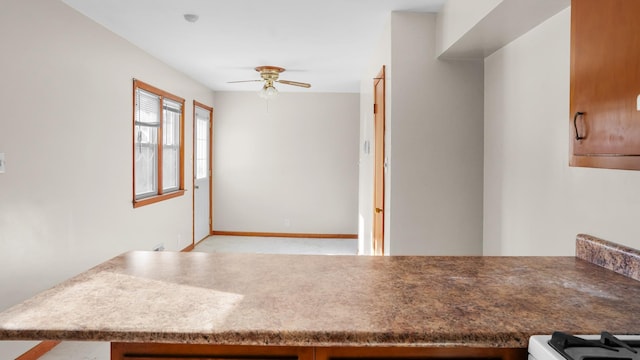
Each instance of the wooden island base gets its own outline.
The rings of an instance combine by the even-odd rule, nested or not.
[[[282,346],[251,346],[227,345],[177,344],[136,343],[111,343],[111,360],[191,360],[195,359],[224,360],[320,360],[383,359],[387,360],[396,359],[486,359],[523,360],[527,359],[527,348],[484,348],[462,347],[304,347]]]

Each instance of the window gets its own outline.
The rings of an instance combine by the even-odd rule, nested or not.
[[[198,103],[194,102],[195,116],[195,161],[196,165],[195,172],[195,179],[198,180],[206,178],[209,176],[209,129],[212,109]]]
[[[184,99],[178,97],[134,79],[134,131],[133,135],[134,189],[134,208],[174,197],[184,195],[184,156],[183,137]]]

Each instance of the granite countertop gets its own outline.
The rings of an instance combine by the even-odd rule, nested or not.
[[[258,345],[349,346],[437,346],[526,347],[530,336],[559,330],[578,334],[595,333],[605,330],[618,334],[640,333],[640,282],[573,257],[382,257],[141,252],[130,252],[117,257],[5,311],[0,314],[0,340],[92,340],[97,341]]]

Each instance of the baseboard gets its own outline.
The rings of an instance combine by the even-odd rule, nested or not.
[[[195,245],[193,244],[191,244],[189,245],[180,251],[183,252],[191,252],[195,247]]]
[[[14,360],[36,360],[48,352],[60,343],[60,341],[43,341],[18,357]]]
[[[204,238],[195,243],[194,248],[207,239],[209,236],[208,236]]]
[[[333,239],[357,239],[359,235],[355,234],[324,234],[302,233],[283,233],[261,232],[252,232],[230,231],[213,231],[212,235],[240,236],[257,237],[274,237],[297,238],[326,238]]]

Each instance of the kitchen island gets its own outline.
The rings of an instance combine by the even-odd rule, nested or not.
[[[618,334],[640,333],[640,282],[574,257],[380,257],[188,253],[164,252],[129,252],[108,261],[26,301],[0,313],[0,340],[72,340],[107,341],[112,343],[112,359],[150,359],[154,356],[170,355],[174,358],[285,358],[306,360],[345,359],[360,357],[376,358],[459,357],[526,358],[527,339],[533,334],[549,334],[556,330],[579,334],[598,333],[603,330]]]

